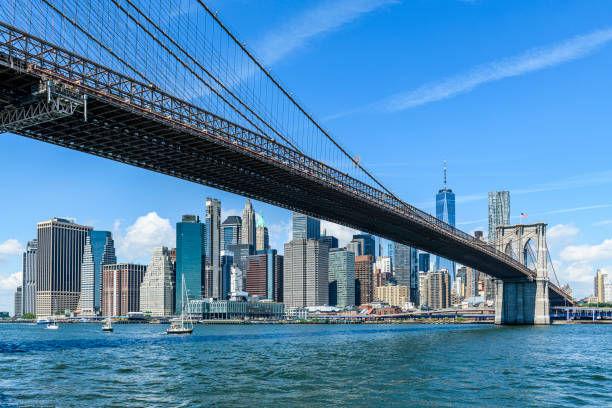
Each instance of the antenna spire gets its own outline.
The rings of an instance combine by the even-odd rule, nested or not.
[[[446,159],[444,162],[444,190],[448,189],[447,188],[447,170]]]

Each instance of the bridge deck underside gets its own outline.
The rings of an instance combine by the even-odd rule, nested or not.
[[[249,197],[278,206],[344,225],[440,255],[502,279],[526,279],[525,274],[504,262],[412,219],[382,206],[377,205],[352,192],[322,181],[244,148],[207,134],[193,132],[112,102],[90,95],[87,104],[87,121],[79,114],[24,129],[16,132],[24,136],[143,168]],[[40,78],[30,73],[21,73],[9,68],[0,68],[0,110],[26,97]],[[563,298],[558,288],[551,285],[551,304],[562,304]]]

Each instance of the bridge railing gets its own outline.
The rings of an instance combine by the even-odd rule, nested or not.
[[[67,83],[80,89],[85,93],[153,118],[197,133],[199,137],[209,138],[233,148],[239,148],[247,153],[270,161],[280,167],[299,172],[320,182],[355,195],[367,202],[387,209],[481,250],[522,271],[529,276],[535,276],[535,273],[508,255],[431,215],[363,182],[335,169],[296,150],[278,143],[272,138],[252,131],[149,85],[124,75],[25,32],[4,22],[0,22],[0,63],[9,66],[17,64],[17,68],[35,73],[40,77]]]

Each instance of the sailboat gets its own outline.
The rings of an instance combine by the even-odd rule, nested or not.
[[[110,316],[108,316],[106,320],[104,325],[102,327],[102,331],[105,332],[113,332],[113,329]]]
[[[51,318],[49,321],[48,326],[47,324],[46,329],[50,329],[55,330],[59,329],[59,327],[55,318]]]
[[[191,334],[193,330],[193,325],[185,326],[185,313],[186,305],[189,301],[188,295],[186,295],[184,275],[182,275],[182,309],[180,319],[176,319],[171,322],[170,326],[165,333],[170,334]],[[185,298],[188,301],[185,304]]]

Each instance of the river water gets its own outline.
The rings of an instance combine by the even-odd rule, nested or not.
[[[79,407],[102,406],[140,407],[251,406],[259,407],[288,406],[312,407],[359,406],[612,406],[612,325],[572,325],[537,327],[500,327],[489,325],[285,325],[196,326],[192,336],[176,337],[164,335],[165,325],[115,325],[115,333],[103,334],[98,324],[67,324],[54,331],[37,325],[0,324],[0,407]]]

